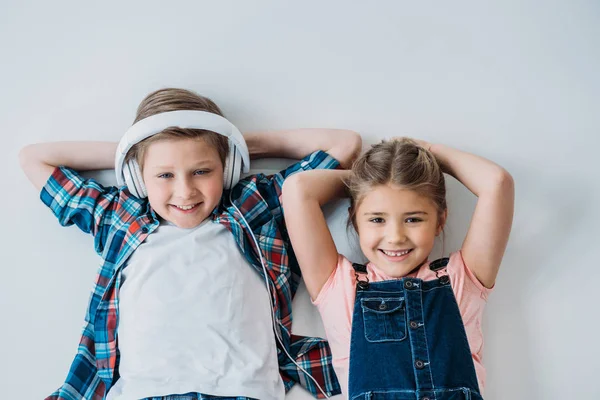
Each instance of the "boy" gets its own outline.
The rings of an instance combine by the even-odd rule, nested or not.
[[[320,339],[291,336],[291,302],[299,281],[299,269],[289,243],[279,199],[284,178],[298,171],[320,168],[348,167],[362,144],[355,132],[340,130],[308,130],[246,134],[244,138],[252,158],[269,157],[306,158],[273,176],[256,175],[245,178],[230,190],[223,190],[224,170],[230,151],[226,136],[206,130],[169,127],[130,148],[126,160],[137,162],[146,192],[133,196],[130,188],[103,187],[94,180],[83,180],[76,171],[112,168],[117,143],[53,143],[29,145],[20,152],[21,167],[64,227],[73,224],[94,236],[95,249],[103,260],[90,301],[79,349],[65,383],[47,399],[101,399],[118,400],[148,398],[200,399],[208,397],[280,399],[298,381],[316,397],[340,393],[327,343]],[[135,123],[163,113],[180,110],[193,110],[223,115],[211,100],[182,89],[165,89],[149,94],[139,106]],[[299,364],[304,365],[313,378],[305,374]]]

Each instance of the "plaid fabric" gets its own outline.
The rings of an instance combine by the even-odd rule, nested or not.
[[[121,278],[120,271],[131,254],[160,224],[148,202],[130,195],[124,188],[104,187],[93,179],[85,180],[70,168],[60,167],[55,170],[40,194],[41,200],[53,211],[62,226],[77,225],[81,230],[94,236],[94,249],[103,259],[89,303],[79,347],[64,384],[45,400],[103,400],[112,384],[118,379],[119,351],[117,347],[118,294]],[[297,364],[312,375],[328,396],[341,393],[332,367],[330,348],[324,339],[291,335],[292,315],[292,301],[300,280],[300,271],[290,244],[279,199],[284,179],[298,171],[316,169],[333,169],[339,165],[337,161],[322,151],[317,151],[277,174],[271,175],[257,174],[245,178],[230,191],[225,191],[221,204],[213,212],[212,217],[215,222],[223,224],[231,232],[250,265],[264,278],[259,251],[265,263],[273,304],[277,332],[283,344],[278,346],[278,357],[281,375],[287,391],[297,382],[318,398],[324,397],[312,380],[286,356],[287,351]],[[254,235],[259,245],[257,249],[249,229]],[[244,215],[242,220],[236,208]]]

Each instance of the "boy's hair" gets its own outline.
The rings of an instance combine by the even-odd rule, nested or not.
[[[354,162],[351,169],[352,173],[346,182],[350,195],[350,204],[348,226],[352,224],[356,230],[356,215],[357,209],[366,193],[374,187],[380,185],[393,184],[404,189],[412,190],[432,200],[438,211],[438,223],[441,222],[447,207],[445,182],[442,170],[432,153],[419,145],[413,140],[406,138],[400,138],[379,143],[374,145]]]
[[[207,97],[201,96],[189,90],[173,88],[164,88],[151,93],[144,98],[138,107],[135,119],[134,124],[143,119],[163,112],[183,110],[190,110],[205,111],[223,116],[223,114],[217,105]],[[135,144],[127,153],[125,162],[135,158],[142,170],[145,153],[149,145],[160,140],[171,139],[201,139],[216,149],[224,166],[229,150],[228,140],[225,136],[209,131],[200,129],[180,128],[175,127],[167,129],[140,142]]]

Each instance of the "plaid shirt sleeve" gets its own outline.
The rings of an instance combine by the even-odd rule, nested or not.
[[[341,393],[338,381],[333,370],[331,352],[327,341],[320,338],[314,338],[291,335],[289,345],[290,355],[295,359],[295,363],[285,357],[280,357],[280,366],[286,390],[290,389],[295,383],[299,383],[314,396],[318,398],[324,398],[322,390],[329,396]],[[334,169],[339,167],[339,162],[323,151],[317,151],[276,174],[268,176],[259,175],[256,180],[258,189],[262,193],[277,224],[287,251],[288,265],[291,271],[291,278],[289,282],[292,298],[295,293],[301,277],[301,273],[290,243],[283,217],[283,210],[280,200],[283,184],[286,178],[298,172],[319,169]],[[308,372],[318,383],[318,385],[303,371]],[[291,307],[291,302],[286,307]]]
[[[104,187],[93,179],[85,179],[72,169],[65,167],[57,167],[53,172],[43,188],[40,195],[41,201],[50,208],[62,226],[70,226],[74,224],[84,232],[94,236],[95,249],[98,254],[102,254],[111,226],[117,222],[116,214],[124,211],[119,209],[125,204],[130,208],[129,214],[136,214],[134,208],[142,208],[139,203],[130,201],[124,202],[120,201],[121,192],[115,187]]]
[[[265,197],[269,205],[271,212],[279,225],[283,225],[283,210],[280,202],[280,198],[282,193],[282,187],[286,178],[298,172],[319,169],[335,169],[339,167],[339,162],[334,158],[325,152],[318,150],[276,174],[268,176],[263,176],[262,183],[262,190],[269,191],[270,195]],[[265,186],[269,186],[267,189]]]
[[[111,291],[101,310],[97,312],[112,276],[113,269],[124,250],[130,249],[136,238],[130,235],[129,241],[125,240],[132,227],[139,227],[139,224],[132,224],[144,208],[144,202],[115,187],[104,187],[93,179],[85,179],[72,169],[61,167],[55,169],[42,190],[40,195],[41,199],[52,211],[62,226],[77,225],[83,232],[91,234],[94,238],[96,251],[100,254],[104,261],[98,272],[96,283],[90,297],[85,323],[77,353],[63,385],[45,400],[102,400],[114,376],[118,356],[115,337],[116,312],[115,291]]]

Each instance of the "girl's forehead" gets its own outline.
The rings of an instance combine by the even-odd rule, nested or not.
[[[359,213],[366,212],[392,212],[396,213],[400,212],[425,211],[436,208],[434,202],[429,198],[413,190],[393,185],[378,185],[371,188],[364,193],[358,205],[358,209]]]

